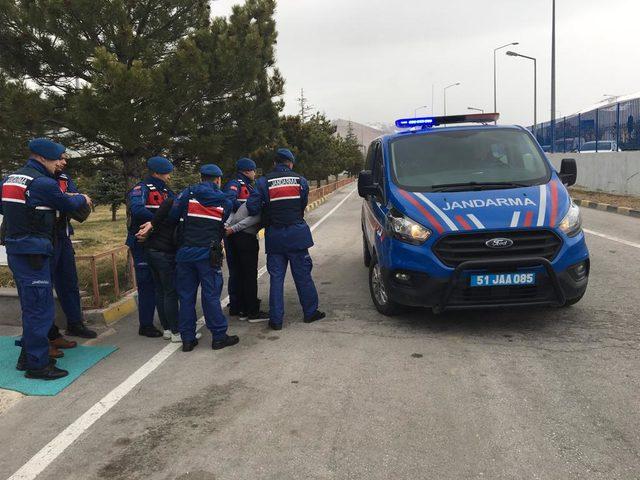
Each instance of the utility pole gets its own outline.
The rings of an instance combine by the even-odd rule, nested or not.
[[[297,100],[299,103],[299,115],[302,122],[305,122],[308,116],[308,112],[312,110],[314,107],[308,104],[308,99],[304,95],[304,90],[302,87],[301,91],[300,96]]]
[[[556,1],[552,0],[552,33],[551,74],[551,147],[551,153],[555,152],[555,135],[556,113]]]
[[[435,85],[436,84],[432,83],[432,90],[431,111],[431,115],[433,116],[435,115],[434,111],[435,105],[434,107],[435,97]]]

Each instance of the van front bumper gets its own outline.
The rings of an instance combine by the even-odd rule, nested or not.
[[[565,270],[556,272],[550,262],[544,258],[528,257],[520,257],[486,261],[471,261],[462,263],[455,269],[450,277],[444,278],[433,277],[423,271],[381,269],[390,298],[397,303],[409,306],[428,307],[436,311],[523,306],[560,306],[580,298],[586,291],[589,273],[589,258],[570,266]],[[469,277],[470,273],[495,273],[516,271],[523,268],[532,269],[539,273],[536,285],[524,286],[469,287]]]

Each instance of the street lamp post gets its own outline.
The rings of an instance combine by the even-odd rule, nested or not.
[[[483,113],[484,113],[484,109],[482,109],[474,107],[467,107],[468,110],[473,111],[477,111]]]
[[[555,153],[555,135],[556,113],[556,14],[556,1],[552,0],[552,41],[551,64],[551,117],[550,121],[551,125],[551,152]]]
[[[494,97],[494,113],[497,113],[497,76],[496,55],[497,51],[506,48],[510,46],[514,46],[519,44],[519,42],[513,42],[498,47],[494,49],[493,54],[493,63]]]
[[[506,51],[506,55],[515,57],[519,57],[527,59],[532,60],[534,65],[534,133],[537,126],[537,62],[536,58],[525,55],[520,54],[516,52],[510,51]]]
[[[444,95],[444,116],[448,115],[447,114],[447,96],[446,98],[447,91],[449,88],[460,85],[460,81],[456,83],[452,84],[445,87],[443,91]]]
[[[417,112],[422,109],[428,108],[428,106],[424,105],[419,107],[418,107],[414,109],[414,118],[418,117],[417,116]]]

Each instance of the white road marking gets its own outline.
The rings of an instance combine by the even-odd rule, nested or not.
[[[182,346],[178,343],[170,343],[125,380],[106,395],[69,426],[55,437],[7,480],[33,480],[85,432],[134,388],[154,371],[177,350]],[[347,200],[355,192],[355,188],[335,207],[311,227],[311,231],[315,230]],[[258,273],[258,279],[267,272],[266,267],[262,267]],[[227,303],[228,296],[220,302]],[[202,324],[202,317],[198,324]]]
[[[583,229],[585,233],[586,233],[603,238],[623,244],[629,246],[640,249],[640,243],[636,243],[616,237],[605,234],[587,229]]]
[[[354,189],[346,195],[338,204],[323,217],[317,222],[312,226],[310,228],[311,232],[312,232],[317,228],[331,215],[342,206],[345,201],[350,198],[350,196],[357,190],[355,189]]]

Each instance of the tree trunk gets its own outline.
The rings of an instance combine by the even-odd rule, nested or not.
[[[117,221],[117,211],[119,206],[120,205],[115,203],[111,205],[111,209],[112,217],[111,221],[113,222]]]
[[[123,152],[121,156],[123,164],[123,173],[125,178],[126,186],[127,191],[133,187],[137,183],[141,180],[143,170],[141,161],[140,161],[139,157],[132,153],[128,152]]]

